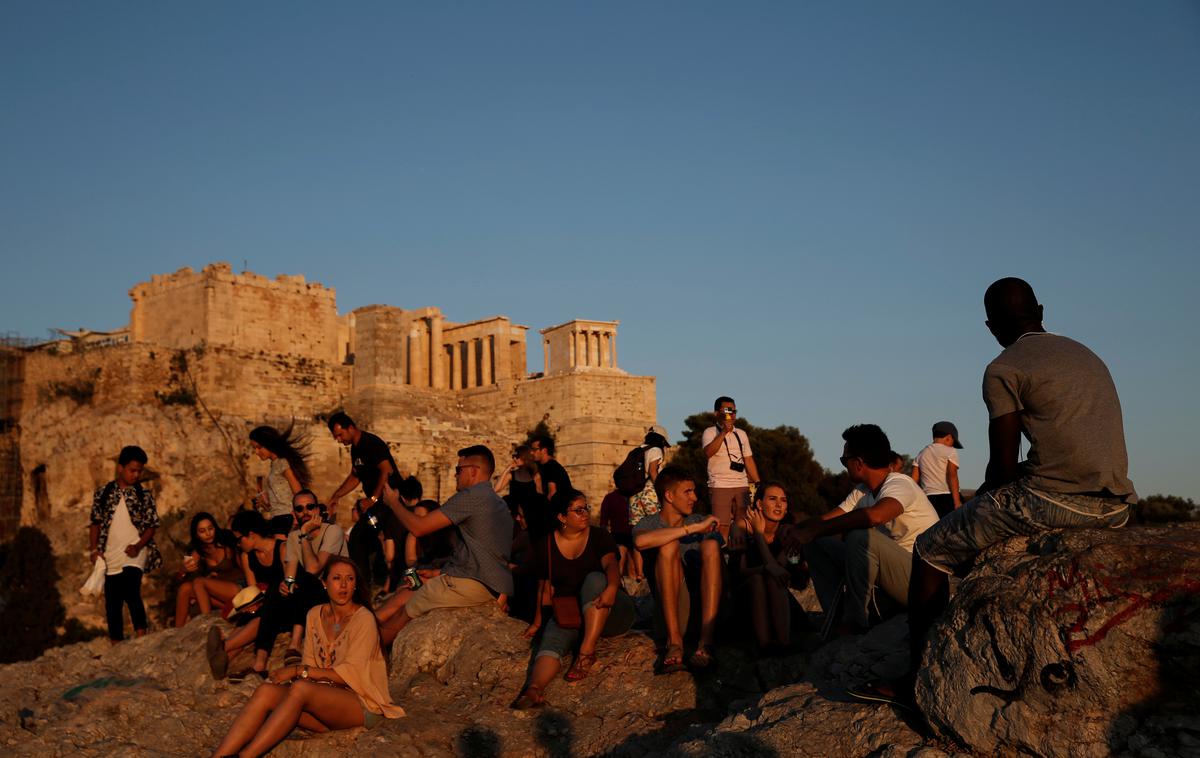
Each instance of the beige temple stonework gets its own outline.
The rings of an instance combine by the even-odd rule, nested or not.
[[[73,551],[83,545],[91,491],[112,477],[114,458],[121,445],[138,444],[147,450],[161,511],[228,513],[258,489],[267,467],[250,454],[246,435],[256,424],[295,425],[309,434],[315,490],[324,499],[349,472],[349,451],[332,441],[324,420],[341,408],[389,444],[400,468],[419,477],[428,496],[444,501],[453,491],[454,452],[467,444],[486,443],[506,466],[512,449],[542,419],[555,432],[560,458],[574,481],[596,504],[611,487],[611,472],[656,420],[655,379],[627,374],[617,364],[617,322],[576,320],[541,330],[544,371],[526,373],[526,328],[499,316],[466,323],[450,322],[437,307],[366,306],[339,316],[334,290],[296,276],[262,277],[217,262],[197,272],[187,268],[134,285],[129,327],[114,333],[72,332],[56,343],[0,347],[0,483],[0,540],[9,538],[18,524],[59,524],[50,536]]]

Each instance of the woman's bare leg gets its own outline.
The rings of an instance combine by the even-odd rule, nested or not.
[[[318,725],[330,730],[345,729],[364,725],[363,707],[357,695],[350,690],[295,680],[288,688],[287,696],[274,708],[258,730],[252,741],[239,752],[243,758],[255,758],[265,753],[281,741],[299,724],[312,721],[301,717],[307,715]]]
[[[214,752],[214,756],[234,755],[248,742],[253,738],[270,714],[288,696],[288,687],[270,683],[260,685],[235,719],[229,731]]]
[[[223,605],[228,604],[240,589],[236,584],[218,579],[206,578],[198,578],[193,583],[196,600],[202,614],[211,613],[214,601]]]
[[[178,590],[175,613],[175,628],[181,627],[186,624],[189,618],[190,607],[195,595],[194,586],[194,582],[185,582],[179,586]]]
[[[232,654],[244,647],[253,643],[256,637],[258,628],[262,620],[255,618],[244,626],[239,628],[235,633],[225,640],[225,649],[227,653]]]

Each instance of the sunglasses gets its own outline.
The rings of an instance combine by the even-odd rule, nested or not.
[[[580,506],[566,508],[568,513],[574,513],[582,515],[585,514],[590,514],[591,510],[590,505],[584,505]]]
[[[843,467],[848,468],[848,463],[852,460],[859,459],[859,456],[841,456],[839,459]]]
[[[462,473],[466,469],[476,469],[481,468],[477,465],[469,464],[467,465],[455,466],[455,474],[457,475]]]
[[[308,504],[310,505],[294,506],[292,510],[296,513],[301,513],[307,510],[320,510],[321,506],[320,504]]]

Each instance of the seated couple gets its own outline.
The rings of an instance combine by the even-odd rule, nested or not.
[[[253,643],[256,657],[251,667],[230,675],[230,680],[236,682],[251,676],[265,679],[268,666],[268,657],[278,634],[291,633],[291,640],[283,661],[289,665],[298,662],[301,656],[300,648],[306,613],[324,600],[324,591],[318,578],[333,556],[346,557],[344,534],[338,525],[324,523],[325,508],[310,490],[302,489],[293,496],[293,508],[299,526],[290,533],[286,541],[278,539],[274,526],[256,511],[240,511],[232,519],[231,530],[242,553],[240,561],[247,587],[264,587],[264,603],[257,615],[227,639],[223,637],[218,626],[210,627],[207,645],[207,655],[214,679],[225,678],[230,655]]]

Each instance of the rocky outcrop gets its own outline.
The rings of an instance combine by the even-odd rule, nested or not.
[[[1200,755],[1200,526],[1054,532],[1037,538],[1011,540],[982,555],[977,568],[960,586],[943,621],[933,631],[918,686],[918,702],[932,725],[948,737],[983,754],[1006,752],[1034,755],[1104,756],[1114,754],[1150,756]]]
[[[413,621],[395,641],[391,665],[392,694],[409,715],[371,730],[355,729],[315,737],[298,732],[272,755],[473,756],[871,756],[933,758],[966,751],[978,755],[1091,755],[1182,756],[1198,754],[1197,652],[1200,647],[1200,532],[1181,528],[1059,533],[997,547],[960,587],[942,624],[936,627],[917,695],[923,711],[946,740],[925,737],[893,708],[849,702],[845,687],[900,672],[905,665],[907,624],[900,616],[865,634],[836,640],[811,654],[758,661],[737,645],[722,646],[715,671],[654,676],[655,649],[648,637],[636,632],[600,643],[598,668],[581,683],[553,682],[541,711],[515,712],[509,709],[527,674],[531,652],[521,623],[489,608],[437,611]],[[17,756],[203,755],[216,745],[255,686],[212,681],[201,652],[212,617],[110,647],[105,639],[52,650],[36,661],[0,667],[0,751]],[[231,664],[235,668],[250,663],[244,654]],[[282,658],[282,639],[271,660]]]
[[[592,676],[575,685],[558,680],[547,691],[548,706],[540,711],[514,712],[508,706],[518,693],[530,664],[530,644],[522,639],[523,624],[489,608],[433,612],[414,621],[395,641],[391,669],[392,693],[409,715],[371,730],[356,729],[320,736],[297,735],[277,747],[273,755],[486,756],[639,756],[651,753],[705,754],[706,746],[768,745],[780,755],[794,755],[793,743],[806,745],[810,755],[865,755],[887,745],[921,745],[921,739],[886,709],[825,701],[811,684],[793,685],[806,671],[807,656],[757,661],[736,647],[723,648],[716,670],[699,677],[685,672],[654,676],[655,645],[638,631],[600,643],[600,661]],[[202,755],[218,742],[255,685],[212,681],[201,651],[208,627],[221,621],[202,617],[179,629],[162,631],[112,647],[104,639],[53,650],[35,661],[0,668],[0,749],[11,755]],[[852,657],[857,643],[851,638],[822,653],[823,666]],[[867,657],[894,656],[895,633],[875,634],[879,646]],[[234,668],[250,663],[245,653],[231,662]],[[282,657],[283,639],[274,654],[273,664]]]

